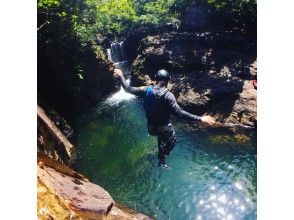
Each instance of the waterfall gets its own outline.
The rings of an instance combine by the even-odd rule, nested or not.
[[[124,41],[120,42],[118,42],[112,43],[110,48],[107,49],[107,53],[108,59],[116,64],[123,62],[127,62],[126,57],[124,50]]]
[[[110,48],[107,49],[107,52],[108,60],[114,63],[114,64],[117,68],[121,69],[124,74],[125,77],[129,78],[128,80],[127,78],[127,83],[130,83],[130,70],[129,64],[125,54],[124,47],[124,42],[122,41],[123,42],[118,42],[112,43]],[[135,96],[126,92],[123,88],[122,85],[120,89],[120,90],[107,99],[107,102],[111,104],[117,104],[121,101],[125,100],[129,100],[135,98]]]
[[[107,50],[107,56],[109,61],[113,62],[111,51],[111,50],[109,47]]]

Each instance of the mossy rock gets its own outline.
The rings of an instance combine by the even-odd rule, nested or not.
[[[212,136],[208,139],[214,144],[231,144],[242,143],[246,143],[250,142],[251,138],[243,134],[237,134],[233,136],[227,135],[218,135]]]

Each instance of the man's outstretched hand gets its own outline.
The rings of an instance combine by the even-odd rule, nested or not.
[[[201,121],[206,124],[211,126],[216,125],[216,122],[214,118],[208,115],[203,116],[201,117]]]
[[[123,75],[122,71],[119,69],[114,69],[114,75],[117,76],[122,77]]]

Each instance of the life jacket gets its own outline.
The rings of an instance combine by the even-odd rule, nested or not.
[[[144,101],[144,102],[143,106],[146,113],[147,120],[148,124],[156,125],[160,125],[169,123],[169,115],[168,108],[167,104],[164,99],[165,95],[168,91],[166,88],[162,88],[155,86],[148,86],[145,92]]]
[[[168,90],[165,88],[156,89],[152,86],[148,86],[145,92],[144,101],[143,107],[146,112],[146,113],[151,112],[157,110],[157,109],[161,103],[159,102],[163,102],[161,100],[167,92]]]

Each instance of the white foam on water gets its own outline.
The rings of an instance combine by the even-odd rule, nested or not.
[[[107,99],[106,102],[110,104],[117,104],[121,102],[122,101],[127,101],[135,98],[136,96],[132,94],[128,93],[124,90],[122,86],[121,86],[120,90]],[[130,80],[127,80],[128,84],[129,83],[128,81]]]
[[[113,61],[115,66],[123,71],[125,75],[129,75],[128,64],[129,64],[127,59],[126,61],[126,58],[123,47],[124,42],[117,43],[117,42],[111,44],[111,48],[108,48],[107,51],[108,58],[112,63]],[[120,103],[122,101],[127,101],[135,98],[135,96],[125,91],[122,86],[121,86],[119,91],[114,94],[106,100],[106,103],[111,104],[111,105]],[[126,79],[127,83],[130,84],[130,79]]]

